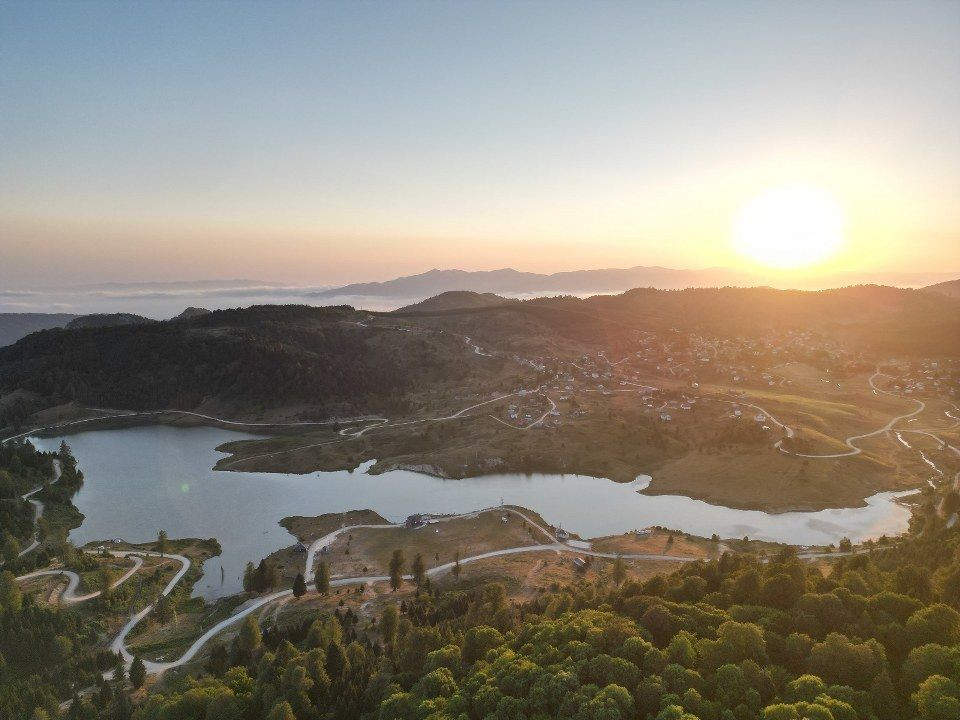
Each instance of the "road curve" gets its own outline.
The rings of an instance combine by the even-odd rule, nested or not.
[[[782,441],[778,441],[774,446],[782,452],[796,457],[809,458],[838,458],[858,455],[862,453],[862,449],[854,445],[854,441],[876,436],[889,431],[899,421],[913,417],[923,411],[927,405],[922,401],[914,398],[913,402],[917,403],[918,407],[909,413],[893,417],[887,424],[880,428],[871,432],[847,437],[844,442],[851,450],[839,453],[821,454],[808,454],[789,451],[781,446]],[[874,384],[874,378],[882,374],[878,369],[868,380],[870,387],[876,392],[886,394],[895,397],[902,397],[893,393],[879,389]],[[793,437],[793,431],[787,427],[788,437]]]
[[[191,567],[191,561],[185,556],[177,554],[162,554],[155,552],[138,551],[133,550],[129,551],[110,551],[111,556],[124,557],[137,554],[148,556],[169,558],[181,562],[181,568],[171,579],[160,593],[165,596],[171,592]],[[151,604],[132,616],[112,642],[110,648],[112,652],[122,654],[127,663],[132,662],[133,657],[126,648],[125,641],[127,636],[134,627],[154,609],[155,603]]]
[[[97,591],[82,595],[76,595],[76,590],[80,582],[80,576],[73,571],[65,569],[50,569],[35,571],[16,578],[17,581],[23,581],[42,576],[56,576],[68,578],[69,583],[59,598],[63,604],[74,604],[93,599],[101,595],[103,591]],[[132,567],[125,572],[122,576],[111,584],[110,588],[114,589],[120,586],[136,573],[143,564],[143,558],[134,554]]]

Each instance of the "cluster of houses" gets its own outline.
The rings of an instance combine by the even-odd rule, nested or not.
[[[956,360],[939,360],[925,359],[914,363],[903,363],[897,368],[900,379],[891,387],[894,391],[909,395],[931,392],[957,398],[960,385],[960,369]]]

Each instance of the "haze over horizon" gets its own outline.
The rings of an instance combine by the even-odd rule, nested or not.
[[[415,274],[431,267],[479,270],[509,267],[538,272],[645,265],[685,268],[722,267],[771,274],[780,266],[806,275],[864,272],[960,270],[960,47],[955,41],[960,5],[953,3],[875,3],[567,4],[510,3],[415,5],[101,3],[63,4],[7,2],[0,12],[0,288],[249,277],[296,284],[338,285]]]

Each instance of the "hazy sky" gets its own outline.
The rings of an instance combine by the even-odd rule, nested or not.
[[[834,194],[846,214],[846,246],[830,268],[960,270],[960,2],[471,2],[216,3],[212,2],[16,2],[0,1],[0,288],[48,283],[248,277],[293,282],[328,283],[384,278],[434,267],[552,270],[646,264],[691,267],[744,264],[730,248],[732,219],[746,202],[773,185],[804,183]]]

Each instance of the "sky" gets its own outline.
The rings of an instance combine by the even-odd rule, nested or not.
[[[772,188],[801,185],[829,195],[843,212],[843,243],[808,271],[960,271],[960,2],[469,2],[57,2],[3,0],[0,4],[0,289],[94,283],[239,278],[320,285],[383,279],[433,268],[557,270],[658,265],[681,268],[754,267],[732,239],[740,212]]]

